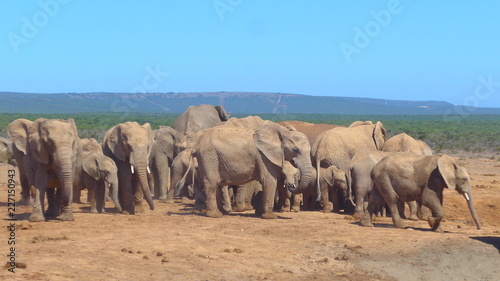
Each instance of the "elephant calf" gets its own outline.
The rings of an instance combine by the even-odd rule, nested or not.
[[[114,204],[118,211],[121,213],[122,209],[118,199],[118,184],[117,167],[114,161],[110,158],[100,153],[92,152],[88,152],[83,155],[82,165],[81,182],[88,190],[88,196],[91,206],[90,213],[100,213],[104,212],[105,201],[109,191],[109,186],[111,189],[111,197]]]
[[[375,188],[370,195],[370,200],[368,206],[368,210],[361,221],[361,225],[368,226],[372,226],[373,207],[377,204],[377,195],[381,196],[385,201],[391,210],[393,222],[395,227],[400,228],[404,227],[400,217],[398,208],[404,207],[403,202],[407,202],[415,200],[421,205],[427,206],[432,212],[432,216],[428,218],[429,224],[434,231],[441,231],[440,223],[444,215],[442,206],[443,198],[443,191],[444,187],[455,190],[464,196],[467,201],[469,209],[478,229],[480,228],[480,223],[473,204],[468,172],[464,167],[460,165],[452,158],[446,155],[426,156],[418,156],[411,153],[394,153],[381,160],[372,170],[371,175]]]

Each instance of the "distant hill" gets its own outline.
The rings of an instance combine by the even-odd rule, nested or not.
[[[326,96],[314,96],[293,94],[275,93],[218,92],[208,93],[76,93],[54,94],[41,94],[0,92],[0,113],[74,113],[97,112],[126,112],[149,113],[177,113],[184,112],[189,105],[210,104],[216,105],[221,103],[229,113],[262,114],[351,114],[378,115],[430,115],[453,114],[500,114],[500,108],[479,108],[459,106],[440,101],[408,101]]]

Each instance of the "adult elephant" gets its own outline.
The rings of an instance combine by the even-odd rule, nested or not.
[[[30,185],[34,184],[35,188],[35,193],[33,205],[33,211],[29,220],[35,222],[45,220],[44,211],[44,200],[46,190],[49,194],[49,208],[48,213],[54,215],[60,213],[54,201],[60,201],[61,205],[61,213],[59,218],[63,221],[74,220],[74,218],[71,206],[73,193],[73,187],[80,176],[81,167],[78,166],[82,152],[81,142],[78,136],[76,125],[73,119],[64,120],[56,119],[48,119],[40,118],[29,125],[27,132],[22,130],[26,129],[24,122],[29,123],[23,120],[9,124],[9,132],[18,149],[25,153],[32,168],[25,171]],[[51,188],[56,187],[60,189],[60,198],[55,199],[55,193],[53,189],[47,190],[47,186]],[[55,179],[54,183],[48,182]],[[26,139],[22,138],[26,135]]]
[[[440,224],[444,215],[442,206],[443,202],[443,191],[444,187],[454,190],[463,195],[467,202],[469,209],[478,229],[480,229],[480,223],[473,204],[468,171],[455,160],[447,155],[425,156],[420,156],[410,153],[394,153],[381,160],[373,169],[371,173],[375,188],[370,195],[370,199],[367,210],[368,209],[360,223],[365,226],[372,226],[373,207],[377,204],[377,197],[381,196],[391,210],[393,223],[396,228],[404,228],[399,212],[403,203],[416,200],[421,205],[427,206],[432,212],[432,216],[427,219],[433,231],[441,231]]]
[[[196,132],[203,129],[212,127],[217,125],[220,123],[229,119],[228,115],[225,110],[221,105],[214,106],[210,105],[203,104],[198,106],[191,106],[174,121],[172,128],[184,134],[188,135],[192,135]]]
[[[298,186],[287,188],[293,193],[301,193],[307,188],[312,176],[312,166],[310,158],[310,145],[306,136],[302,133],[295,131],[291,131],[277,124],[271,123],[262,126],[256,130],[232,127],[220,126],[204,130],[199,136],[192,153],[198,162],[198,173],[207,197],[207,217],[221,217],[222,214],[218,207],[222,207],[221,192],[221,187],[225,185],[239,185],[255,180],[259,181],[263,186],[262,201],[262,207],[255,212],[263,218],[277,218],[277,215],[273,212],[274,200],[277,184],[283,185],[285,183],[278,181],[284,161],[289,161],[299,170],[301,179]]]
[[[231,126],[244,128],[255,129],[259,128],[259,127],[265,123],[265,120],[264,120],[258,116],[248,116],[243,118],[239,118],[233,117],[226,121],[219,124],[217,125],[222,126]]]
[[[118,176],[117,174],[118,170],[114,161],[101,153],[95,152],[83,152],[82,163],[81,184],[88,189],[88,197],[91,205],[90,212],[93,213],[100,213],[104,212],[105,202],[106,198],[109,193],[109,189],[111,189],[111,198],[118,211],[121,212],[122,210],[118,197]]]
[[[316,185],[322,198],[323,212],[331,212],[335,206],[329,201],[329,195],[327,185],[321,176],[322,169],[325,169],[333,165],[347,173],[351,159],[357,152],[367,148],[371,149],[380,150],[383,146],[386,139],[386,131],[383,125],[380,121],[374,124],[370,121],[356,121],[347,128],[340,127],[331,129],[320,134],[313,144],[311,150],[312,160],[317,171],[317,181]],[[341,208],[335,207],[337,209]]]
[[[12,148],[12,140],[8,138],[0,137],[0,163],[8,164],[12,165],[17,166],[17,164],[14,158]]]
[[[433,155],[432,149],[424,142],[420,140],[417,140],[410,136],[405,133],[401,133],[392,137],[385,142],[381,150],[388,152],[409,152],[418,155],[424,155],[429,156]]]
[[[152,131],[149,123],[141,125],[136,122],[126,122],[117,125],[108,130],[103,139],[103,154],[114,160],[118,169],[119,193],[120,203],[124,211],[133,214],[145,211],[141,201],[144,197],[152,211],[154,208],[154,203],[150,192],[147,175],[148,171],[148,159],[151,149],[151,137]]]
[[[171,179],[171,168],[174,158],[182,151],[186,148],[186,142],[183,134],[168,126],[160,126],[159,129],[153,131],[151,141],[152,145],[150,154],[149,155],[149,165],[153,182],[150,181],[150,188],[153,195],[154,193],[154,198],[164,201],[167,203],[173,203],[173,190],[170,185]]]

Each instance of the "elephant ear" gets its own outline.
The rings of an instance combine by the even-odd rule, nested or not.
[[[378,121],[375,126],[375,128],[373,132],[373,138],[377,149],[380,150],[381,150],[385,142],[387,134],[387,132],[382,123],[383,122]]]
[[[40,118],[33,122],[28,131],[28,138],[29,154],[38,162],[42,164],[49,164],[49,155],[45,147],[41,136],[42,132],[43,123],[47,122],[47,119]]]
[[[447,188],[454,190],[456,189],[456,173],[458,166],[457,168],[456,162],[454,159],[449,156],[445,155],[440,155],[438,159],[438,164],[437,162],[438,169],[445,182]]]
[[[218,105],[214,107],[218,113],[219,115],[220,120],[222,121],[226,121],[230,118],[229,117],[227,113],[224,108],[220,105]]]
[[[27,139],[28,133],[29,128],[33,122],[29,120],[25,119],[16,119],[8,125],[8,133],[13,142],[17,149],[26,155],[28,151]]]
[[[173,160],[174,156],[174,147],[177,140],[177,138],[181,138],[181,134],[176,131],[172,128],[167,126],[161,126],[158,130],[154,136],[154,140],[165,155],[171,160]]]
[[[268,159],[277,166],[282,167],[284,158],[281,139],[281,133],[278,127],[276,127],[281,125],[267,123],[267,124],[261,126],[255,131],[253,136],[255,144],[258,150]]]
[[[106,140],[106,144],[109,148],[115,157],[121,161],[125,161],[126,159],[126,153],[124,149],[122,144],[121,131],[121,126],[123,126],[123,124],[119,124],[114,127],[108,131],[105,140]]]
[[[98,159],[95,154],[96,153],[89,153],[88,155],[84,157],[83,163],[83,170],[90,176],[97,181],[101,180],[100,179],[99,167],[99,163]]]
[[[333,187],[335,182],[335,168],[334,166],[330,166],[330,167],[326,169],[324,173],[322,173],[323,178],[328,185]]]

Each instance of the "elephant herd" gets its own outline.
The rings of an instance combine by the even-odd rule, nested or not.
[[[34,120],[18,119],[8,124],[9,139],[2,140],[19,169],[22,203],[34,205],[29,221],[43,221],[48,217],[57,217],[61,220],[74,220],[71,202],[80,202],[81,190],[87,187],[91,213],[103,212],[106,200],[111,199],[119,213],[132,214],[144,211],[144,200],[153,211],[156,199],[164,203],[173,203],[174,196],[194,196],[196,207],[206,209],[206,216],[217,218],[228,212],[255,209],[255,214],[267,219],[277,218],[276,211],[292,211],[320,209],[324,212],[353,211],[362,226],[373,226],[372,217],[387,206],[395,227],[403,227],[404,203],[408,202],[410,209],[409,220],[427,219],[433,230],[440,231],[440,223],[443,217],[443,189],[447,187],[463,194],[478,229],[480,225],[473,203],[468,173],[457,161],[447,155],[435,155],[427,144],[403,133],[386,140],[387,131],[381,122],[357,121],[348,127],[338,126],[322,131],[316,125],[296,126],[271,122],[256,116],[230,119],[222,106],[201,105],[189,107],[174,123],[172,127],[161,126],[154,131],[148,123],[125,122],[108,129],[100,143],[93,139],[80,139],[74,120],[42,119]],[[48,207],[44,207],[46,194]]]

